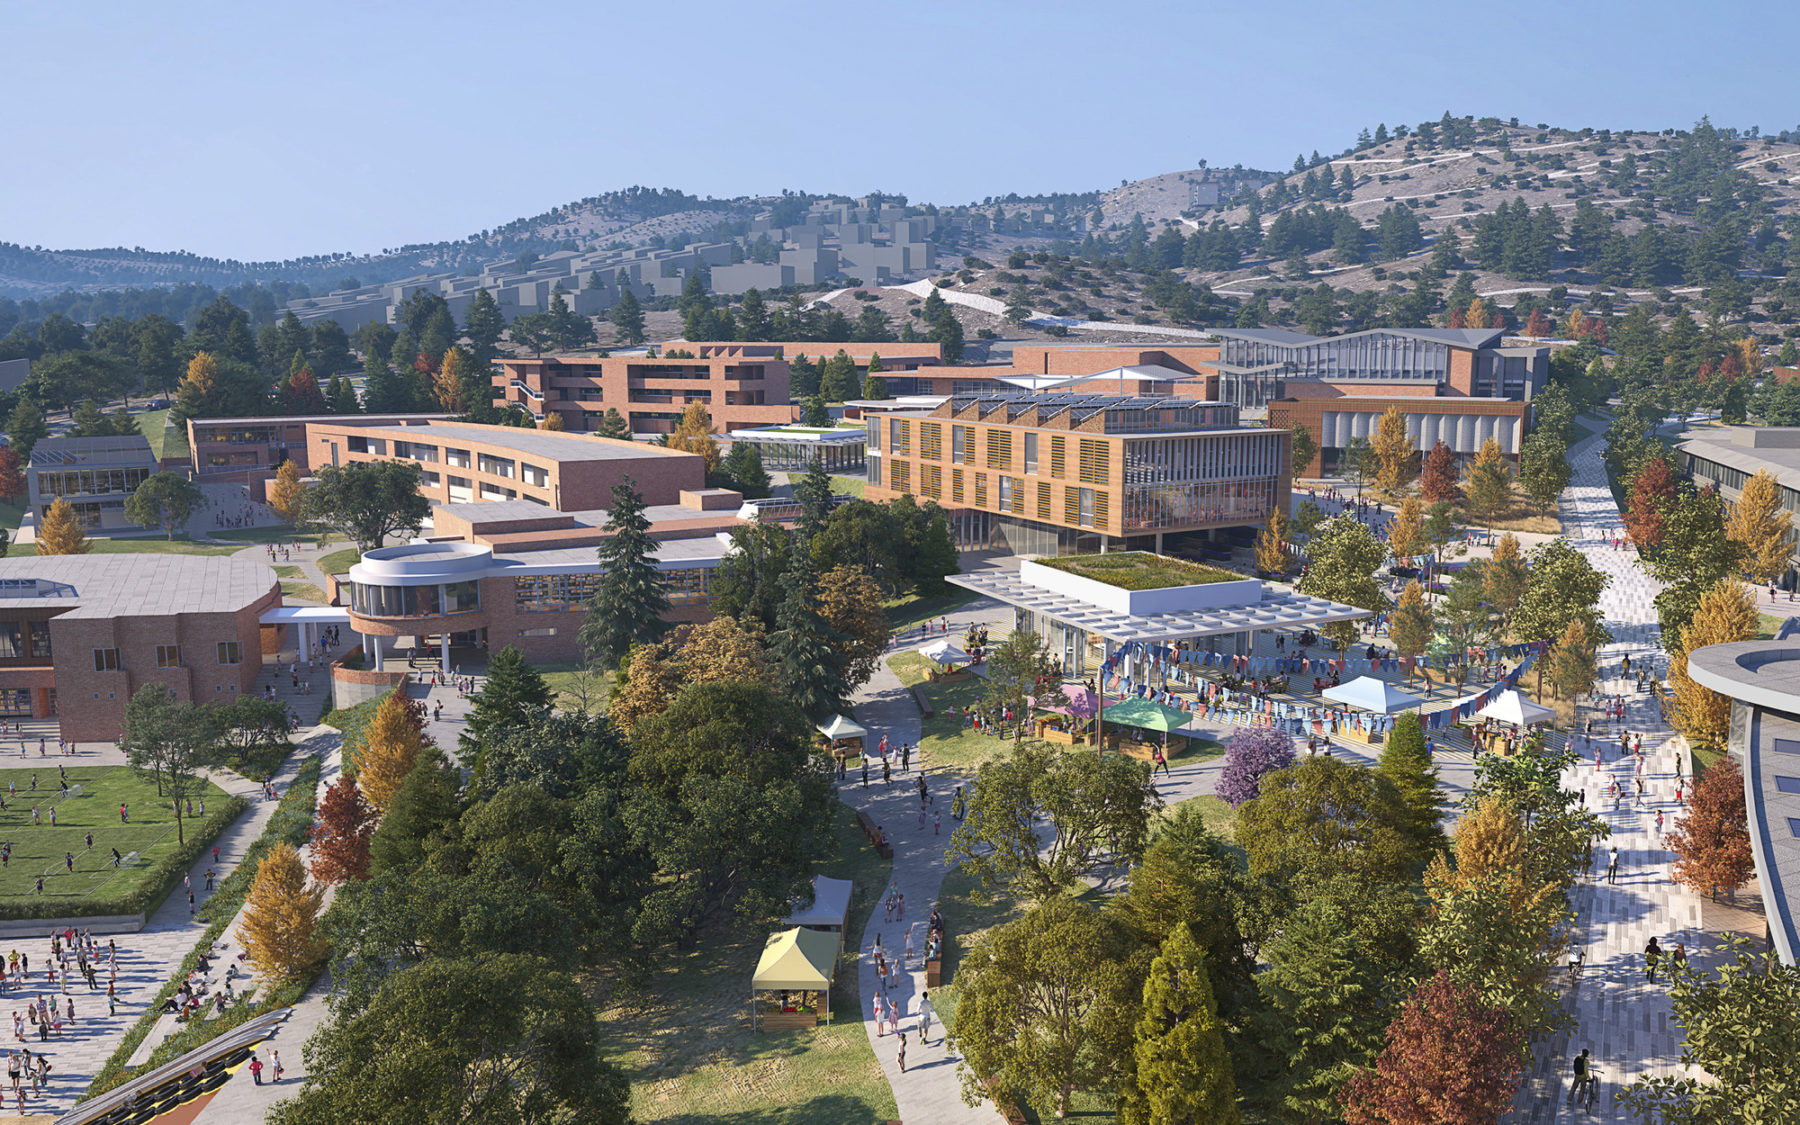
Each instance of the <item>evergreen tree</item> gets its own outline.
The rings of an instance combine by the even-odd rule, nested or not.
[[[818,394],[813,394],[803,400],[801,408],[801,421],[803,425],[818,428],[826,428],[830,426],[831,420],[829,409],[824,398]]]
[[[426,745],[392,798],[370,842],[370,874],[373,879],[414,868],[430,854],[453,827],[459,813],[461,772],[434,743]]]
[[[821,378],[818,365],[802,354],[797,354],[789,363],[790,398],[794,400],[804,400],[819,394]]]
[[[644,512],[645,505],[630,476],[612,488],[612,506],[605,529],[610,533],[597,550],[601,572],[579,638],[590,658],[607,667],[616,668],[634,645],[656,641],[663,633],[669,604],[660,573],[653,562],[655,543],[649,536],[650,523]]]
[[[828,402],[843,402],[856,396],[859,388],[856,363],[841,348],[836,355],[825,361],[821,373],[820,395]]]
[[[365,362],[362,401],[367,412],[374,414],[405,413],[414,411],[419,407],[414,400],[414,388],[409,369],[408,374],[399,374],[377,355],[371,354]]]
[[[868,366],[862,389],[862,398],[873,400],[884,400],[888,398],[887,383],[881,374],[884,369],[878,353],[872,353]]]
[[[1119,1119],[1126,1125],[1236,1125],[1240,1120],[1231,1061],[1226,1052],[1206,958],[1187,925],[1178,925],[1152,963],[1142,992],[1143,1014],[1136,1023],[1134,1048],[1135,1076],[1121,1094]]]
[[[505,317],[491,293],[484,287],[478,291],[470,306],[463,334],[470,340],[469,351],[476,370],[485,371],[499,356],[498,343],[506,329]]]
[[[1438,773],[1426,751],[1424,732],[1416,710],[1400,714],[1388,735],[1379,757],[1378,771],[1394,783],[1407,807],[1408,815],[1406,830],[1422,855],[1441,849],[1446,842],[1441,822],[1443,810],[1447,802],[1438,781]]]
[[[49,428],[42,412],[34,401],[23,396],[8,417],[6,425],[10,448],[16,450],[20,458],[28,463],[34,445],[49,433]]]
[[[631,440],[632,435],[628,423],[615,407],[608,407],[596,431],[597,436],[621,440]]]
[[[326,393],[327,408],[334,414],[351,414],[360,412],[361,404],[349,380],[342,373],[332,377]]]
[[[796,541],[806,547],[805,553],[810,554],[817,539],[824,532],[834,506],[830,474],[825,470],[821,457],[815,454],[801,478],[793,483],[793,495],[802,508],[795,526]]]
[[[777,629],[771,638],[770,653],[777,665],[777,677],[783,696],[816,723],[842,711],[850,689],[845,677],[844,638],[829,626],[822,614],[810,552],[797,550],[792,553],[785,581],[785,593],[777,614]]]
[[[738,441],[734,444],[722,462],[721,471],[731,487],[740,492],[748,499],[759,499],[768,496],[771,488],[770,478],[763,465],[759,449],[753,442]]]
[[[483,689],[473,696],[464,731],[459,738],[464,763],[478,779],[483,774],[481,757],[494,737],[505,728],[525,726],[552,703],[553,693],[541,674],[525,660],[517,648],[509,644],[491,657]]]
[[[752,286],[744,292],[739,301],[736,338],[744,341],[757,342],[769,339],[770,321],[766,304],[760,291]]]
[[[640,304],[629,288],[625,288],[609,315],[615,328],[615,334],[619,342],[633,346],[643,343],[646,337],[644,315]]]

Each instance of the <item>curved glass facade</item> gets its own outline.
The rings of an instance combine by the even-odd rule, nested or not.
[[[476,611],[481,608],[478,582],[472,580],[440,585],[398,586],[350,583],[351,612],[360,616],[389,618],[406,617],[430,617]]]

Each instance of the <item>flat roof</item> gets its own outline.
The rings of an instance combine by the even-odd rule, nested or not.
[[[1323,343],[1334,343],[1376,333],[1415,338],[1459,347],[1484,348],[1505,334],[1501,329],[1421,329],[1377,328],[1336,336],[1320,337],[1290,330],[1269,328],[1239,329],[1222,327],[1210,330],[1221,337],[1250,340],[1292,347],[1303,347]]]
[[[1298,628],[1368,618],[1373,612],[1266,585],[1258,603],[1142,615],[1119,614],[1109,608],[1024,582],[1018,572],[989,570],[947,577],[950,583],[1020,608],[1027,609],[1083,631],[1117,641],[1163,642],[1273,628]]]
[[[316,423],[330,423],[357,425],[364,423],[376,423],[384,419],[410,418],[424,420],[450,420],[458,416],[453,413],[390,413],[386,414],[344,414],[193,418],[188,420],[191,426],[266,424],[280,423],[291,424]]]
[[[694,457],[698,455],[649,444],[602,438],[582,434],[503,427],[438,426],[428,423],[421,426],[369,427],[368,433],[390,434],[399,439],[441,444],[478,443],[557,461],[636,460],[663,457]]]
[[[1762,447],[1743,445],[1725,438],[1702,437],[1680,442],[1676,447],[1678,451],[1703,458],[1729,468],[1737,469],[1751,475],[1765,468],[1778,477],[1800,474],[1800,448]],[[1787,479],[1781,482],[1788,487],[1800,489],[1800,480]]]
[[[0,611],[7,607],[68,609],[67,617],[165,616],[183,613],[234,612],[255,602],[276,587],[276,575],[269,566],[253,558],[143,553],[12,557],[0,559],[0,582],[39,579],[69,588],[59,597],[7,597],[0,585]]]
[[[33,446],[29,462],[30,467],[118,465],[134,465],[157,462],[147,438],[140,434],[91,437],[48,437],[41,439]]]
[[[434,505],[434,509],[467,520],[479,535],[482,524],[528,519],[563,518],[571,520],[576,527],[602,527],[610,516],[608,509],[588,509],[563,511],[529,501],[518,499]],[[680,505],[647,505],[644,510],[646,518],[654,525],[690,521],[735,518],[738,508],[703,510]]]
[[[599,568],[597,549],[590,545],[586,546],[514,552],[497,552],[494,556],[495,568],[489,573],[498,576],[514,575],[597,572]],[[652,555],[660,570],[694,569],[716,564],[728,554],[729,547],[717,537],[699,537],[657,541]]]

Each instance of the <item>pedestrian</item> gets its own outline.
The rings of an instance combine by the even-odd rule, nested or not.
[[[253,1054],[249,1066],[255,1084],[258,1086],[262,1085],[262,1074],[264,1067],[262,1062],[259,1056]]]
[[[280,1084],[283,1074],[283,1067],[280,1060],[278,1051],[271,1050],[272,1077],[274,1084]]]
[[[1644,950],[1645,962],[1645,973],[1647,981],[1654,982],[1656,969],[1661,955],[1661,950],[1657,938],[1653,935],[1649,940]]]
[[[1678,975],[1687,967],[1687,957],[1684,943],[1678,942],[1671,956],[1672,967],[1671,975]]]
[[[910,963],[913,959],[915,950],[914,941],[913,927],[909,927],[905,930],[904,947],[904,955],[906,962]]]
[[[941,831],[941,812],[934,811],[933,816],[934,837],[940,835]]]
[[[1656,831],[1659,835],[1662,833],[1664,824],[1664,814],[1663,810],[1659,809],[1656,815]]]
[[[921,1044],[928,1044],[928,1037],[934,1013],[928,991],[921,994],[918,1025]]]
[[[1607,882],[1610,884],[1616,884],[1619,861],[1619,854],[1618,849],[1615,845],[1611,850],[1611,853],[1607,869]]]
[[[906,1038],[905,1034],[896,1028],[897,1042],[897,1056],[898,1066],[901,1073],[905,1073],[906,1067],[905,1055],[906,1053]]]
[[[869,763],[866,755],[861,758],[861,779],[862,787],[866,788],[869,781]]]
[[[911,747],[909,743],[902,743],[900,751],[901,761],[901,773],[909,772],[910,766]]]
[[[891,758],[884,757],[882,761],[882,775],[885,787],[891,788]]]

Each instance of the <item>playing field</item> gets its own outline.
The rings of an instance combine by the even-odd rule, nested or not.
[[[41,760],[32,768],[0,769],[0,796],[6,807],[0,814],[0,842],[11,843],[11,857],[0,871],[0,901],[42,901],[47,917],[82,900],[122,898],[146,878],[156,859],[177,848],[174,812],[157,797],[154,782],[141,780],[127,766],[66,768],[69,795],[59,795],[60,777],[55,759]],[[216,813],[230,798],[216,786],[205,784],[204,795],[209,812]],[[185,823],[189,837],[202,826],[200,791],[195,792],[193,818]],[[115,847],[127,860],[115,871],[110,853]],[[129,806],[129,824],[120,823],[119,804]],[[35,888],[38,876],[45,877],[41,899]],[[66,866],[65,855],[73,855],[73,873]],[[54,808],[57,824],[52,828],[50,809]],[[33,825],[32,808],[38,811],[38,823]],[[94,834],[91,850],[85,836]]]

